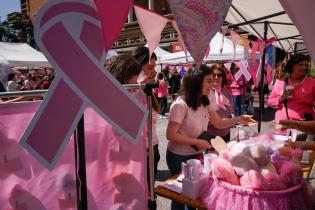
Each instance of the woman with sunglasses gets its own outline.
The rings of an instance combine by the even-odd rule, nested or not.
[[[217,65],[214,65],[212,68],[214,78],[212,88],[209,95],[208,94],[209,99],[211,102],[211,106],[217,113],[221,118],[231,118],[234,113],[234,109],[232,97],[231,92],[226,86],[228,82],[226,74],[224,68]],[[231,127],[222,128],[220,129],[215,127],[210,121],[208,125],[208,127],[207,131],[213,136],[219,136],[223,138],[226,142],[230,141],[230,129]]]

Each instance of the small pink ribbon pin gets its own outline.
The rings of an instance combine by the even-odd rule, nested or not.
[[[20,144],[33,155],[43,164],[51,170],[59,159],[86,107],[90,106],[131,142],[136,143],[140,136],[147,116],[147,112],[145,108],[139,104],[103,66],[107,48],[105,47],[101,25],[95,5],[87,0],[76,0],[64,1],[58,0],[56,1],[49,1],[40,11],[36,18],[35,33],[35,37],[38,45],[47,57],[49,61],[54,67],[56,71],[56,77],[41,105],[21,139]]]

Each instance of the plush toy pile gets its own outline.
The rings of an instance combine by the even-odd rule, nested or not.
[[[274,150],[270,146],[257,143],[258,142],[249,142],[243,141],[233,145],[226,150],[220,151],[219,157],[212,162],[212,175],[216,178],[234,185],[238,185],[250,189],[264,191],[272,191],[288,189],[301,183],[303,178],[302,172],[295,160],[299,158],[302,154],[301,149],[293,149],[286,147],[282,147]]]

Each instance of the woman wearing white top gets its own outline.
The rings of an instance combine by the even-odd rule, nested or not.
[[[185,75],[183,82],[183,86],[176,101],[171,106],[169,120],[166,133],[167,139],[169,140],[166,157],[167,163],[172,176],[178,174],[181,170],[181,163],[193,158],[194,158],[199,154],[212,147],[208,141],[196,138],[207,129],[209,118],[213,125],[219,128],[228,127],[239,122],[246,123],[252,123],[257,122],[245,115],[234,118],[226,119],[221,119],[219,115],[213,110],[210,107],[208,96],[212,86],[213,78],[213,73],[210,67],[205,65],[201,65],[198,72],[195,69]],[[173,210],[185,209],[185,205],[173,201],[170,208]],[[192,146],[192,145],[199,149],[196,151]],[[188,207],[189,210],[194,208]]]

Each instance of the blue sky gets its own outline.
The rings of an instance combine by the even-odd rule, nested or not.
[[[1,21],[3,21],[7,19],[7,14],[11,13],[12,12],[16,11],[20,12],[20,0],[0,0],[0,11]]]

